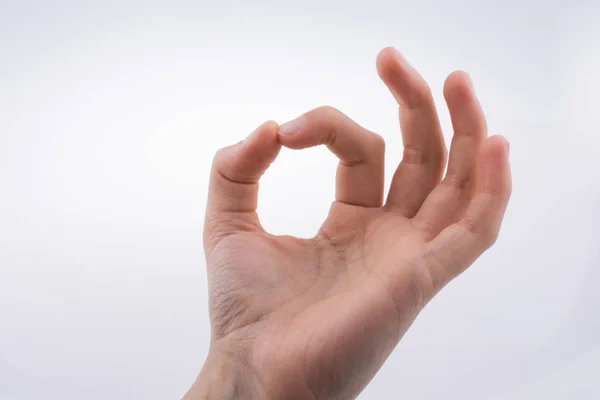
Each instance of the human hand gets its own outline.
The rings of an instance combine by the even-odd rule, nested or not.
[[[266,122],[242,142],[219,151],[214,160],[205,225],[205,245],[208,273],[212,335],[209,354],[200,376],[185,398],[300,399],[351,399],[356,397],[373,377],[427,302],[447,283],[467,268],[495,241],[510,196],[511,186],[507,141],[500,136],[487,137],[486,121],[467,74],[458,71],[449,76],[443,89],[454,129],[446,175],[446,149],[431,92],[423,78],[393,49],[387,48],[379,54],[376,69],[398,102],[404,150],[403,158],[395,173],[387,199],[384,205],[384,140],[379,136],[361,127],[340,112],[328,107],[318,108],[279,128],[275,122]],[[340,160],[336,180],[336,200],[318,234],[312,239],[270,235],[262,229],[256,211],[259,179],[276,157],[281,147],[300,149],[325,144]]]

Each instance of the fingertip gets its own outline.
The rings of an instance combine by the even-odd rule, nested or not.
[[[413,109],[433,101],[432,98],[430,88],[423,78],[410,64],[402,55],[398,50],[392,47],[387,47],[380,52],[377,58],[377,67],[378,75],[388,88],[400,106],[406,109]]]
[[[279,141],[283,147],[294,149],[301,149],[307,146],[306,141],[306,135],[302,132],[306,131],[306,118],[304,114],[296,118],[288,121],[278,126],[277,135]]]
[[[491,157],[508,158],[510,150],[510,144],[506,138],[500,135],[494,135],[487,138],[483,143],[481,151],[483,156],[487,157]]]
[[[474,90],[472,80],[470,76],[467,72],[461,70],[457,70],[452,73],[446,78],[443,91],[446,99],[463,99],[468,98],[474,95]]]
[[[276,133],[279,126],[279,125],[276,121],[272,120],[267,120],[269,121],[264,122],[259,128],[263,130],[267,130],[271,132],[275,132]]]
[[[504,136],[500,135],[493,135],[489,137],[489,141],[490,141],[496,144],[493,145],[502,146],[508,151],[509,143],[509,142]]]
[[[279,127],[278,123],[272,120],[268,120],[255,129],[242,143],[248,144],[256,141],[263,142],[267,141],[268,142],[276,141]]]
[[[347,117],[338,110],[330,106],[321,106],[307,112],[292,120],[283,123],[279,128],[278,132],[280,141],[283,146],[290,149],[298,150],[323,144],[327,144],[336,134],[339,129],[345,125],[344,121]]]
[[[250,152],[265,154],[277,152],[281,145],[278,139],[278,133],[279,126],[277,122],[270,120],[263,123],[250,134],[242,143],[245,148],[249,148]]]
[[[258,179],[275,159],[280,151],[281,145],[278,140],[277,135],[278,124],[273,121],[266,121],[258,127],[245,139],[237,145],[227,147],[220,150],[216,158],[217,162],[217,168],[224,174],[234,180],[249,182],[257,181]]]
[[[378,74],[382,80],[387,81],[390,79],[394,72],[394,66],[404,59],[401,54],[395,47],[389,46],[380,51],[376,59],[376,66]]]

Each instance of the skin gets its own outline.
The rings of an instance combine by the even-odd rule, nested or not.
[[[485,118],[466,72],[452,72],[444,86],[444,94],[451,116],[454,132],[448,156],[430,89],[423,79],[394,48],[384,48],[377,58],[377,71],[398,104],[404,150],[403,158],[394,175],[388,197],[384,203],[384,140],[331,107],[319,107],[280,127],[274,121],[263,124],[244,141],[220,150],[214,158],[206,217],[204,241],[208,270],[212,335],[209,354],[200,375],[184,399],[355,399],[377,372],[424,306],[447,283],[466,269],[495,242],[511,192],[508,142],[500,136],[488,137]],[[340,159],[336,180],[336,200],[316,237],[309,239],[271,235],[262,228],[256,213],[259,179],[276,157],[282,146],[297,150],[324,144]]]

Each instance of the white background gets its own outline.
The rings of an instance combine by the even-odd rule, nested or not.
[[[333,105],[387,139],[389,177],[402,154],[394,101],[375,74],[375,54],[386,45],[397,46],[429,82],[435,94],[447,139],[452,135],[441,92],[444,78],[455,69],[469,70],[488,116],[490,133],[505,135],[511,143],[514,193],[498,243],[428,306],[360,399],[600,399],[598,376],[600,360],[600,180],[599,176],[600,3],[580,1],[370,1],[222,2],[194,1],[148,2],[22,1],[0,0],[0,399],[178,399],[185,393],[201,368],[209,343],[206,281],[201,236],[208,175],[213,153],[220,147],[237,142],[266,119],[283,122],[319,105]],[[312,236],[326,214],[332,197],[336,159],[321,148],[300,152],[284,151],[264,179],[260,202],[262,223],[273,232]]]

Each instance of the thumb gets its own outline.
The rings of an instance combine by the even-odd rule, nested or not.
[[[252,221],[258,226],[256,215],[259,180],[270,165],[276,158],[281,148],[277,134],[278,124],[270,120],[260,126],[243,141],[235,145],[219,149],[214,158],[210,180],[205,231],[209,238],[215,229],[223,233],[222,225],[234,226],[239,225],[235,223],[237,219]]]

